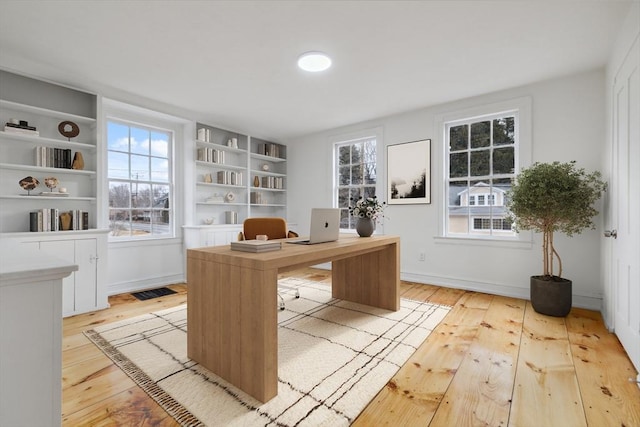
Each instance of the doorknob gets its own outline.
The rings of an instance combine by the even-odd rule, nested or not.
[[[615,239],[617,239],[617,230],[613,229],[615,230],[605,230],[604,232],[604,236],[607,237],[612,237]]]

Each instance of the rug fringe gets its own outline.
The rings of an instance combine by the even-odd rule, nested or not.
[[[87,330],[82,333],[97,346],[121,369],[155,401],[183,427],[205,427],[205,425],[178,402],[161,388],[132,362],[115,348],[98,333],[94,330]]]

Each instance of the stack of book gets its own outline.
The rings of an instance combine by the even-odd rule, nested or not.
[[[37,127],[29,126],[27,121],[21,121],[13,120],[6,123],[4,129],[5,132],[22,134],[25,135],[39,136],[39,132],[35,129]],[[14,123],[17,121],[19,123]]]
[[[231,250],[249,252],[256,253],[280,250],[283,244],[279,241],[257,240],[246,240],[242,241],[231,242]]]
[[[40,196],[49,197],[69,197],[69,193],[64,193],[56,191],[44,191],[39,193]]]

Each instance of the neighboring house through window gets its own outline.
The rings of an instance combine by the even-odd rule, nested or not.
[[[110,237],[115,239],[160,238],[174,237],[173,169],[172,158],[174,135],[172,131],[128,122],[121,120],[109,119],[107,123],[107,148],[109,207],[108,215],[110,232]]]
[[[510,223],[506,218],[506,194],[516,173],[518,162],[518,110],[445,122],[446,166],[446,189],[447,193],[446,236],[489,237],[515,236]]]

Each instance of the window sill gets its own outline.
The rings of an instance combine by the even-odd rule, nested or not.
[[[533,246],[533,242],[531,238],[525,238],[521,239],[515,238],[495,238],[473,237],[466,237],[438,236],[433,238],[436,244],[445,244],[469,246],[500,247],[512,249],[531,249]]]

